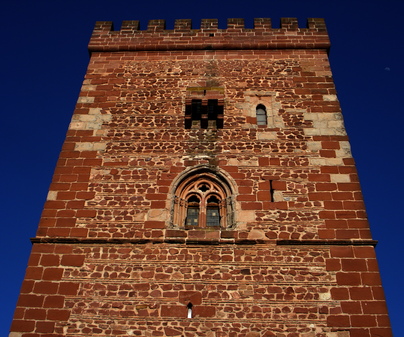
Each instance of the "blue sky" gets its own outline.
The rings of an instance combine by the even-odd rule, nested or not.
[[[251,28],[254,17],[270,17],[277,28],[281,17],[297,17],[302,28],[309,17],[325,17],[332,44],[330,59],[336,85],[362,186],[373,236],[379,243],[376,249],[395,336],[404,336],[404,328],[400,321],[404,295],[400,280],[402,263],[404,256],[400,239],[404,237],[403,218],[401,214],[403,186],[402,168],[404,163],[402,145],[404,114],[402,105],[404,70],[404,50],[402,14],[404,10],[404,0],[367,1],[349,0],[330,1],[320,0],[289,0],[211,1],[166,1],[42,0],[35,1],[15,0],[3,3],[0,13],[2,24],[0,84],[1,105],[0,140],[3,145],[0,166],[3,187],[0,191],[3,237],[0,245],[2,278],[0,290],[2,314],[0,318],[0,336],[7,336],[31,248],[29,238],[34,236],[58,155],[75,105],[89,58],[87,46],[95,21],[113,21],[118,29],[122,20],[141,20],[141,29],[145,28],[149,19],[166,19],[168,28],[173,27],[174,19],[189,18],[197,27],[201,18],[219,18],[219,27],[226,28],[226,18],[244,18]]]

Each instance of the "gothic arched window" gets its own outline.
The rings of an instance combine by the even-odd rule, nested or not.
[[[194,228],[224,228],[231,227],[232,219],[232,208],[230,188],[214,174],[210,172],[202,172],[192,175],[184,179],[178,186],[175,192],[173,220],[173,226],[191,229]]]
[[[256,108],[256,117],[257,125],[267,125],[267,114],[265,106],[263,104],[259,104]]]

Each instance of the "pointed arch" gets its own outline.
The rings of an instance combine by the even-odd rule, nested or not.
[[[232,228],[234,225],[234,195],[233,190],[229,182],[222,174],[207,167],[198,167],[188,171],[181,175],[173,187],[172,226],[176,228],[183,228],[190,229],[205,228],[209,229]]]

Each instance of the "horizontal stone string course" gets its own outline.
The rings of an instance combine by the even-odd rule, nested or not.
[[[254,19],[254,29],[244,27],[244,19],[229,19],[227,23],[227,29],[219,29],[217,19],[206,19],[202,21],[199,29],[192,29],[191,20],[175,20],[174,30],[165,30],[165,20],[150,20],[146,30],[139,30],[139,21],[124,21],[120,31],[114,31],[112,22],[105,21],[97,22],[89,44],[90,52],[104,51],[181,50],[223,50],[258,49],[310,49],[314,48],[327,49],[331,46],[323,19],[308,19],[307,28],[298,28],[297,18],[282,18],[280,28],[272,28],[270,19]]]
[[[151,20],[145,30],[140,29],[139,21],[124,21],[120,30],[114,31],[111,22],[98,22],[89,45],[91,58],[40,221],[9,337],[147,336],[254,337],[392,337],[374,247],[377,243],[371,236],[360,186],[333,81],[328,58],[329,40],[323,19],[309,19],[306,27],[300,28],[296,19],[283,17],[279,28],[272,27],[271,19],[255,19],[253,28],[247,28],[242,19],[229,19],[226,26],[214,19],[203,20],[198,27],[189,20],[176,20],[172,29],[166,29],[164,20]]]
[[[186,237],[186,234],[182,231],[167,230],[167,238],[163,240],[155,239],[142,239],[138,240],[134,239],[112,239],[92,238],[94,239],[86,238],[31,238],[31,243],[46,243],[69,244],[129,244],[133,244],[137,245],[141,244],[158,243],[174,243],[173,238],[177,238],[175,242],[177,243],[196,244],[215,244],[219,243],[219,240],[192,240],[178,239],[178,237]],[[285,246],[286,245],[295,246],[293,245],[328,246],[376,246],[377,242],[376,240],[276,240],[277,245]],[[260,240],[229,240],[235,238],[227,236],[227,233],[233,234],[233,232],[226,232],[222,232],[222,238],[228,239],[226,240],[220,240],[220,244],[253,245],[260,244]]]

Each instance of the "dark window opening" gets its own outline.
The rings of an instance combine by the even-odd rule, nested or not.
[[[189,304],[188,302],[187,309],[187,318],[192,318],[192,313],[193,315],[192,310],[193,306],[191,302]]]
[[[271,180],[269,180],[270,197],[270,201],[273,202],[274,202],[274,196],[273,181]]]
[[[209,98],[207,107],[208,117],[210,119],[216,119],[218,111],[217,112],[218,100],[214,100],[210,99]]]
[[[202,99],[192,99],[191,103],[186,105],[185,114],[185,129],[196,128],[201,128],[205,129],[210,128],[223,128],[223,106],[219,105],[219,101],[216,99],[200,100]]]
[[[201,119],[202,109],[202,100],[197,99],[199,100],[194,99],[193,101],[192,99],[192,118],[193,120],[197,120]]]
[[[261,104],[259,104],[256,108],[256,117],[257,125],[267,125],[267,114],[265,106]]]

